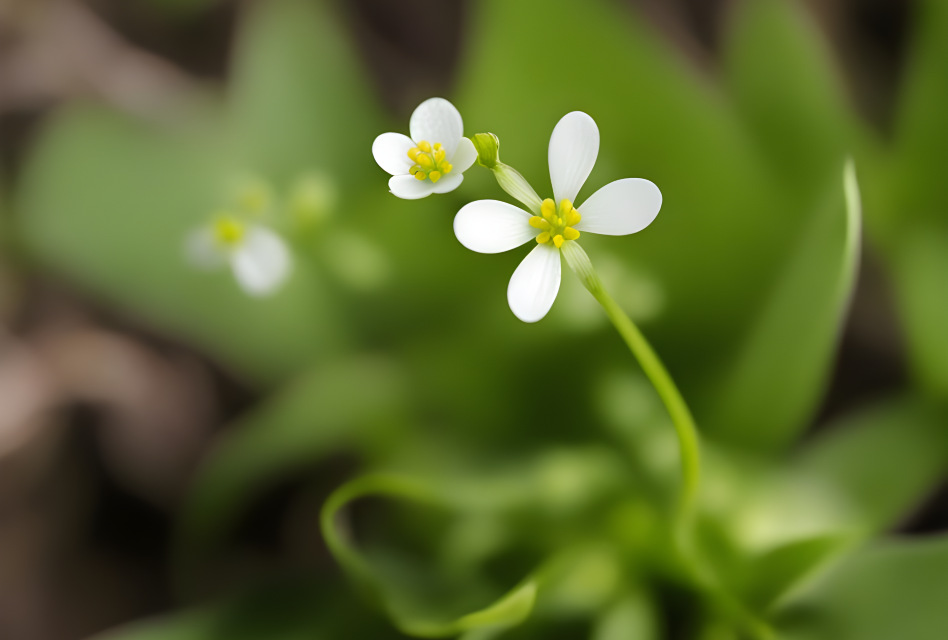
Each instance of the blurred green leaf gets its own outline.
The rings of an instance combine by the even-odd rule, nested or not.
[[[948,616],[945,609],[945,599],[948,592],[948,537],[929,539],[884,541],[870,546],[848,558],[820,582],[790,603],[781,615],[783,630],[789,640],[891,640],[895,638],[918,640],[942,640],[948,636]]]
[[[948,267],[944,258],[948,240],[948,184],[943,177],[948,174],[948,124],[944,116],[948,109],[948,76],[945,72],[945,61],[948,57],[948,5],[938,0],[919,2],[915,19],[916,28],[908,58],[896,119],[894,142],[887,154],[866,164],[874,171],[870,181],[875,187],[867,192],[867,229],[872,239],[883,251],[893,277],[902,321],[905,328],[913,373],[926,392],[942,398],[948,397],[948,339],[943,328],[948,317],[948,290],[943,286]]]
[[[940,480],[948,463],[948,431],[944,427],[944,414],[937,408],[916,399],[909,398],[871,407],[843,421],[818,438],[802,451],[795,463],[797,470],[840,490],[857,510],[863,521],[872,531],[890,526],[906,515]]]
[[[329,362],[301,378],[241,420],[229,430],[204,464],[182,509],[177,536],[177,555],[182,579],[191,576],[196,568],[192,564],[212,551],[247,506],[266,489],[332,453],[356,449],[364,453],[387,448],[398,427],[403,401],[403,391],[398,371],[385,361],[368,358]]]
[[[861,207],[854,166],[850,162],[827,204],[812,214],[808,232],[775,287],[719,390],[717,407],[705,424],[709,432],[735,443],[771,449],[789,443],[806,425],[822,396],[842,324],[853,292],[858,264],[861,229]]]
[[[372,140],[382,131],[374,97],[369,91],[366,73],[359,63],[337,13],[338,6],[325,0],[274,0],[249,6],[235,57],[235,69],[229,85],[229,127],[238,144],[237,155],[251,169],[282,182],[298,179],[301,170],[315,169],[328,173],[339,185],[345,201],[350,189],[363,189],[368,176],[376,175],[371,153]],[[384,192],[384,180],[377,186]]]
[[[781,180],[816,196],[825,185],[825,177],[835,171],[847,153],[856,123],[853,112],[847,108],[841,80],[837,73],[832,55],[818,27],[800,3],[783,0],[746,0],[736,5],[725,43],[725,83],[737,111],[761,152],[770,162],[770,169],[778,174]]]
[[[784,545],[768,552],[751,563],[749,581],[744,586],[743,597],[754,610],[765,612],[780,601],[780,599],[806,579],[811,576],[847,546],[852,540],[852,536],[831,534],[797,541]]]
[[[189,264],[183,247],[188,234],[220,205],[218,193],[225,181],[220,141],[202,119],[187,127],[169,129],[151,127],[99,109],[75,106],[58,115],[41,137],[26,169],[17,204],[20,235],[32,257],[74,283],[152,325],[195,341],[247,376],[265,380],[284,375],[329,349],[339,337],[321,280],[302,264],[284,289],[266,300],[252,299],[239,290],[228,270],[208,275]]]
[[[948,123],[944,116],[948,109],[948,76],[945,72],[945,61],[948,57],[948,5],[938,0],[924,0],[919,5],[915,23],[917,27],[909,60],[897,117],[895,153],[893,171],[895,183],[890,202],[886,202],[887,214],[897,226],[926,219],[943,226],[948,209],[948,185],[944,179],[948,166]]]
[[[919,224],[912,229],[903,231],[901,238],[893,252],[893,272],[897,298],[901,310],[909,348],[912,355],[911,361],[912,373],[919,386],[932,396],[948,399],[948,290],[945,285],[948,274],[948,223],[938,226]]]

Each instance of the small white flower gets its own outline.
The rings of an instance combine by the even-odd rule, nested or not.
[[[246,293],[253,296],[264,296],[275,292],[290,275],[292,268],[291,253],[280,236],[264,226],[243,221],[235,217],[224,214],[219,216],[209,225],[195,231],[188,239],[187,248],[189,256],[196,265],[210,269],[229,264],[239,284]]]
[[[410,137],[397,133],[385,133],[377,137],[371,150],[378,165],[391,175],[389,186],[391,193],[402,199],[421,199],[433,193],[443,194],[456,189],[463,180],[463,173],[477,160],[477,153],[470,139],[463,137],[463,121],[457,109],[447,100],[440,98],[430,98],[418,106],[410,118]]]
[[[563,117],[555,127],[550,140],[548,160],[555,199],[543,200],[540,216],[534,216],[516,206],[493,200],[471,202],[459,211],[454,222],[455,235],[466,248],[482,253],[498,253],[511,250],[535,238],[537,245],[515,270],[508,287],[508,302],[513,313],[524,322],[535,322],[543,318],[552,306],[561,282],[561,253],[575,250],[573,243],[585,232],[609,235],[628,235],[642,230],[654,220],[662,204],[662,196],[657,186],[648,180],[632,178],[615,181],[601,188],[578,207],[574,208],[573,203],[594,165],[598,154],[600,138],[597,126],[591,117],[581,112],[572,112]]]

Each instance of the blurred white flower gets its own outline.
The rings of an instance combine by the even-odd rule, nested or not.
[[[583,232],[611,235],[628,235],[642,230],[654,220],[662,204],[662,196],[657,186],[648,180],[632,178],[618,180],[602,187],[578,208],[573,203],[594,165],[598,154],[600,138],[598,128],[593,119],[583,112],[572,112],[563,117],[554,128],[549,145],[548,160],[555,199],[545,199],[541,206],[541,215],[535,216],[515,206],[494,199],[471,202],[459,211],[454,222],[455,235],[466,248],[482,253],[498,253],[511,250],[533,239],[538,243],[515,271],[508,286],[508,302],[513,313],[524,322],[536,322],[549,313],[561,283],[561,252],[582,252],[575,242]]]
[[[292,268],[291,253],[280,236],[265,226],[244,221],[234,216],[223,214],[215,218],[212,223],[193,232],[187,241],[187,253],[196,266],[211,269],[229,265],[242,289],[251,296],[265,296],[275,292],[290,275]]]
[[[397,133],[383,133],[374,140],[372,151],[375,159],[381,168],[393,176],[388,182],[391,193],[402,199],[421,199],[433,193],[443,194],[456,189],[463,180],[463,173],[477,160],[477,153],[471,140],[463,137],[463,121],[457,109],[447,100],[440,98],[430,98],[418,106],[410,118],[410,137]]]

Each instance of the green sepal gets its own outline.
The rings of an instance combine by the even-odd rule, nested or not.
[[[474,135],[471,139],[478,154],[477,163],[484,167],[493,170],[499,161],[499,139],[495,134],[489,133],[482,133]]]

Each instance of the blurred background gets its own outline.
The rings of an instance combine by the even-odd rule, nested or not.
[[[407,131],[411,111],[428,96],[443,96],[459,106],[468,136],[489,130],[501,138],[503,159],[547,195],[546,143],[556,121],[572,109],[591,113],[601,129],[602,152],[580,200],[618,177],[647,177],[662,188],[665,206],[655,223],[639,235],[583,242],[617,301],[642,327],[683,389],[712,452],[710,478],[733,478],[730,496],[706,507],[709,517],[736,512],[761,469],[805,469],[848,500],[873,536],[905,544],[937,538],[948,528],[948,58],[948,12],[940,0],[470,0],[430,3],[371,0],[0,0],[0,639],[69,640],[94,636],[140,620],[174,620],[145,638],[401,637],[343,578],[319,534],[319,507],[334,488],[369,469],[423,469],[430,478],[462,468],[477,476],[535,467],[568,487],[571,469],[618,458],[661,505],[675,485],[677,456],[663,411],[594,301],[568,272],[552,313],[537,325],[522,325],[506,308],[506,283],[525,251],[483,257],[459,246],[450,226],[457,210],[472,199],[507,199],[486,169],[474,165],[457,192],[412,203],[391,197],[369,150],[376,134]],[[266,299],[244,295],[228,271],[205,272],[187,262],[184,239],[246,185],[259,185],[284,205],[276,225],[293,247],[296,265],[287,286]],[[483,523],[451,538],[459,562],[502,593],[549,547],[598,534],[600,520],[570,510],[549,535],[523,516],[505,538]],[[703,626],[701,608],[652,570],[619,582],[649,585],[650,631],[608,636],[592,604],[519,637],[733,638]],[[402,546],[435,547],[443,526],[371,499],[354,507],[348,524],[367,546],[398,530]],[[864,200],[860,261],[847,252],[842,175],[845,159],[853,157]],[[872,639],[840,613],[831,634],[806,636]],[[946,638],[943,612],[921,630],[904,638]],[[948,572],[948,553],[926,564]],[[315,189],[312,201],[294,201],[307,184]]]

